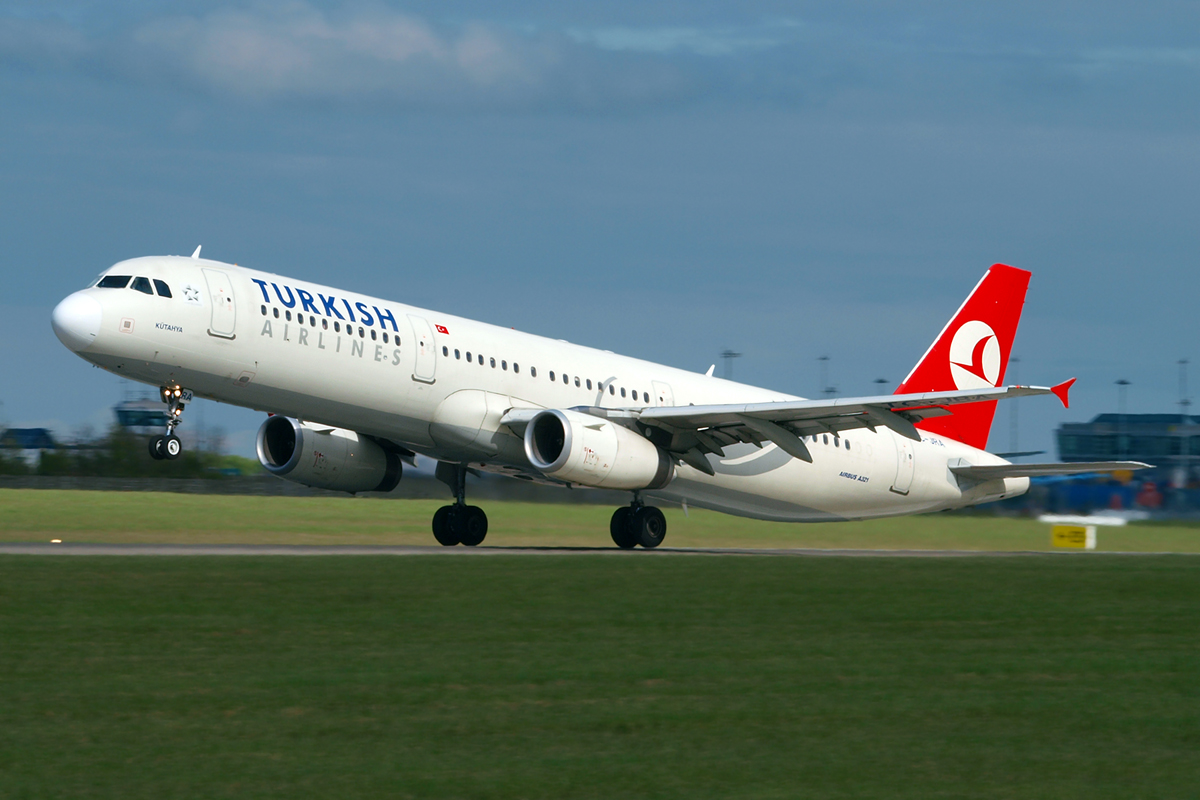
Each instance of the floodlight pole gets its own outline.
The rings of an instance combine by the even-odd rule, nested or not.
[[[1118,388],[1118,455],[1122,457],[1127,456],[1127,448],[1125,439],[1126,417],[1126,391],[1131,382],[1123,378],[1114,382]]]
[[[1018,452],[1018,446],[1019,432],[1018,409],[1016,398],[1009,401],[1010,411],[1010,443],[1009,448],[1010,452]],[[1019,383],[1018,378],[1018,366],[1020,363],[1020,358],[1015,356],[1010,358],[1009,363],[1009,382],[1013,384]]]
[[[725,380],[732,380],[732,360],[743,355],[726,348],[719,356],[724,362],[723,371]]]
[[[824,355],[817,358],[820,364],[821,382],[821,391],[826,397],[835,394],[836,390],[829,383],[828,375],[829,371],[829,364],[831,360],[829,355]]]
[[[1188,359],[1181,359],[1177,362],[1179,366],[1179,382],[1181,421],[1181,447],[1180,454],[1183,472],[1182,488],[1186,490],[1190,477],[1189,433],[1188,429],[1190,421],[1189,412],[1190,400],[1187,395],[1187,373]]]

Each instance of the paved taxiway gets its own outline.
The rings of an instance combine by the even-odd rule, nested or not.
[[[855,557],[995,557],[1063,555],[1082,554],[1082,551],[986,551],[938,550],[792,549],[706,548],[681,548],[661,547],[650,551],[638,550],[625,551],[612,547],[563,547],[535,546],[517,547],[483,546],[473,548],[430,545],[365,546],[361,545],[314,545],[158,544],[18,543],[0,544],[0,555],[113,556],[406,556],[573,555],[651,556],[690,555],[730,556]],[[1113,555],[1162,555],[1162,553],[1109,553]]]

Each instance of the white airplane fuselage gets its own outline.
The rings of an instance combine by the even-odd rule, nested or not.
[[[105,272],[166,282],[171,298],[124,288],[89,287],[65,300],[74,304],[59,336],[82,358],[118,375],[155,386],[181,385],[202,397],[357,432],[393,442],[425,457],[516,476],[541,478],[527,456],[522,439],[499,422],[510,409],[597,407],[615,409],[797,400],[794,396],[399,303],[200,258],[148,257],[121,262]],[[793,458],[773,444],[737,444],[708,457],[714,476],[679,462],[671,483],[644,496],[748,517],[784,521],[826,521],[899,515],[962,507],[1026,492],[1029,478],[1007,478],[981,482],[959,481],[949,468],[953,463],[1006,464],[1001,458],[946,437],[924,431],[918,443],[881,427],[805,437],[813,462]]]

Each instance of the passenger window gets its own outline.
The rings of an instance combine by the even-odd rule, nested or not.
[[[160,297],[171,298],[172,296],[171,292],[167,284],[163,281],[155,278],[153,282],[157,293]]]
[[[643,402],[648,403],[650,402],[650,399],[648,393],[643,392]]]
[[[448,347],[444,346],[443,346],[442,350],[444,356],[448,356]],[[385,343],[387,334],[385,332]]]
[[[460,350],[455,348],[455,352],[454,350],[456,360],[460,360],[461,358]]]
[[[340,333],[340,322],[336,321],[334,323],[334,327],[335,333]]]
[[[136,277],[133,281],[131,288],[148,295],[152,295],[153,293],[149,279],[142,277]]]
[[[549,378],[551,382],[555,381],[555,372],[550,370],[549,374]]]
[[[519,364],[515,362],[514,361],[513,368],[514,373],[519,373]]]
[[[375,329],[372,329],[370,333],[373,341],[377,340],[377,333]]]
[[[624,387],[620,390],[620,394],[622,398],[626,398],[626,390]]]
[[[322,322],[322,329],[324,330],[328,330],[329,325],[328,323],[328,319],[323,317]],[[385,340],[386,342],[386,337]]]
[[[365,333],[364,328],[360,326],[358,329],[358,334],[361,338],[365,338]]]
[[[278,319],[280,315],[279,309],[277,308],[273,308],[272,310],[274,318]]]
[[[316,326],[316,322],[315,317],[311,316],[309,318],[310,326],[315,328]]]
[[[574,380],[574,384],[577,388],[580,387],[580,380],[578,376],[576,376]]]
[[[263,316],[267,316],[267,308],[264,304],[261,307],[261,312]]]
[[[564,385],[569,383],[569,379],[567,375],[563,373],[562,377]]]
[[[845,440],[845,447],[846,451],[851,449],[849,440]]]
[[[472,355],[470,351],[467,351],[466,356],[466,360],[470,363],[472,363]]]
[[[129,283],[131,276],[125,275],[108,275],[101,279],[96,286],[99,288],[125,288]]]
[[[615,389],[614,385],[610,384],[609,385],[608,390],[609,388],[610,395],[615,395]]]
[[[531,377],[532,377],[536,378],[537,372],[536,367],[531,367],[530,371]]]
[[[822,435],[822,443],[824,444],[828,444],[828,436],[826,435]]]
[[[593,388],[592,380],[587,378],[586,383],[586,387],[589,391]]]
[[[292,317],[291,311],[290,310],[286,311],[285,310],[285,315],[286,321],[291,321]]]
[[[383,342],[386,344],[389,342],[389,335],[386,331],[382,335]]]
[[[490,364],[491,368],[495,368],[496,366],[496,360],[493,356],[491,359],[490,357]]]
[[[506,359],[501,361],[501,366],[502,370],[507,371],[508,367]]]

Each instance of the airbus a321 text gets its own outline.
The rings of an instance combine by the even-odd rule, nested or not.
[[[271,412],[257,434],[257,453],[267,471],[306,485],[350,492],[391,491],[401,478],[402,463],[421,455],[437,460],[437,476],[449,485],[456,501],[436,511],[431,527],[440,544],[478,545],[487,533],[487,515],[466,503],[466,475],[481,470],[548,484],[626,490],[633,500],[612,514],[611,537],[622,548],[658,546],[667,532],[664,514],[650,502],[680,503],[753,518],[796,522],[859,519],[958,508],[1023,494],[1032,476],[1137,469],[1140,463],[1016,464],[984,451],[997,400],[1054,393],[1066,404],[1071,380],[1053,387],[1001,386],[1029,280],[1029,272],[999,264],[992,266],[911,372],[892,395],[808,400],[675,368],[398,303],[201,258],[198,250],[190,257],[144,257],[120,262],[55,307],[51,321],[58,338],[81,358],[126,378],[158,386],[169,411],[167,429],[149,443],[155,459],[176,459],[183,448],[174,431],[193,396]]]

